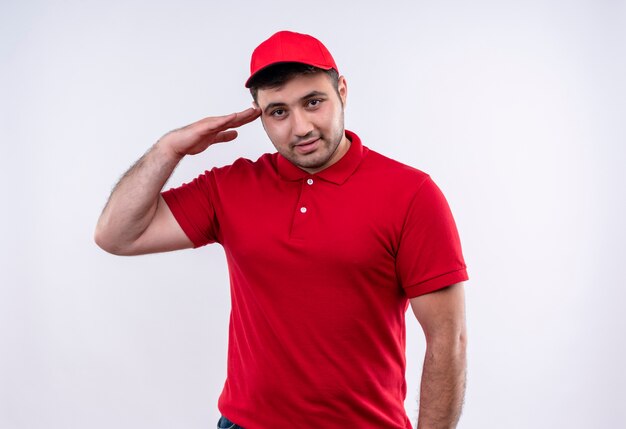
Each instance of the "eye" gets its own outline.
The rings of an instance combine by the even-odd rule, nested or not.
[[[321,104],[322,100],[318,99],[312,99],[308,101],[307,104],[308,107],[317,107]]]
[[[281,108],[271,111],[270,116],[277,117],[281,117],[285,115],[286,113],[285,109],[279,109]]]

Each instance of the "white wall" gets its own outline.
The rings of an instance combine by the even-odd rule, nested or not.
[[[626,426],[624,284],[625,197],[626,3],[604,0],[339,2],[333,1],[294,2],[126,1],[7,1],[0,3],[0,151],[2,194],[0,217],[0,427],[6,429],[59,428],[210,428],[217,417],[216,402],[224,379],[228,310],[227,272],[221,248],[214,246],[199,250],[124,259],[103,253],[92,241],[93,227],[111,188],[123,171],[165,132],[205,116],[222,114],[248,107],[251,98],[243,87],[252,48],[277,30],[291,29],[316,35],[329,46],[349,84],[347,127],[358,132],[367,146],[428,172],[446,193],[458,223],[471,278],[466,287],[470,333],[469,384],[461,428],[605,428]],[[258,122],[244,128],[238,141],[185,160],[169,183],[174,186],[215,165],[223,165],[242,155],[253,159],[272,148]],[[409,414],[413,419],[424,343],[416,322],[409,321]]]

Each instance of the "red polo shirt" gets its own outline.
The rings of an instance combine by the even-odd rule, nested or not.
[[[223,415],[247,429],[287,427],[306,428],[412,428],[402,404],[406,396],[405,371],[405,314],[409,299],[467,279],[466,269],[454,220],[444,196],[427,174],[383,156],[363,146],[355,133],[345,132],[352,143],[348,152],[335,164],[312,176],[277,154],[265,154],[255,162],[240,158],[229,166],[210,170],[184,186],[162,194],[180,225],[196,247],[218,241],[224,248],[229,266],[232,307],[230,319],[227,378],[218,405]]]

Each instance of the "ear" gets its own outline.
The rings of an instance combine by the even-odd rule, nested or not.
[[[340,98],[344,107],[345,107],[347,100],[347,95],[348,91],[347,86],[347,82],[344,76],[340,76],[338,80],[338,90]]]

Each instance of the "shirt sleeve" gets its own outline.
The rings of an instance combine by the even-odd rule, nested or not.
[[[211,190],[214,180],[214,175],[212,171],[207,171],[192,181],[177,188],[173,188],[161,194],[179,224],[185,233],[193,243],[195,248],[218,241],[218,235],[219,227],[215,213],[215,201],[214,194]]]
[[[458,231],[449,206],[443,194],[431,178],[427,177],[418,190],[408,210],[402,232],[396,260],[396,267],[399,278],[408,298],[413,298],[451,285],[468,279],[467,271],[462,252]]]

